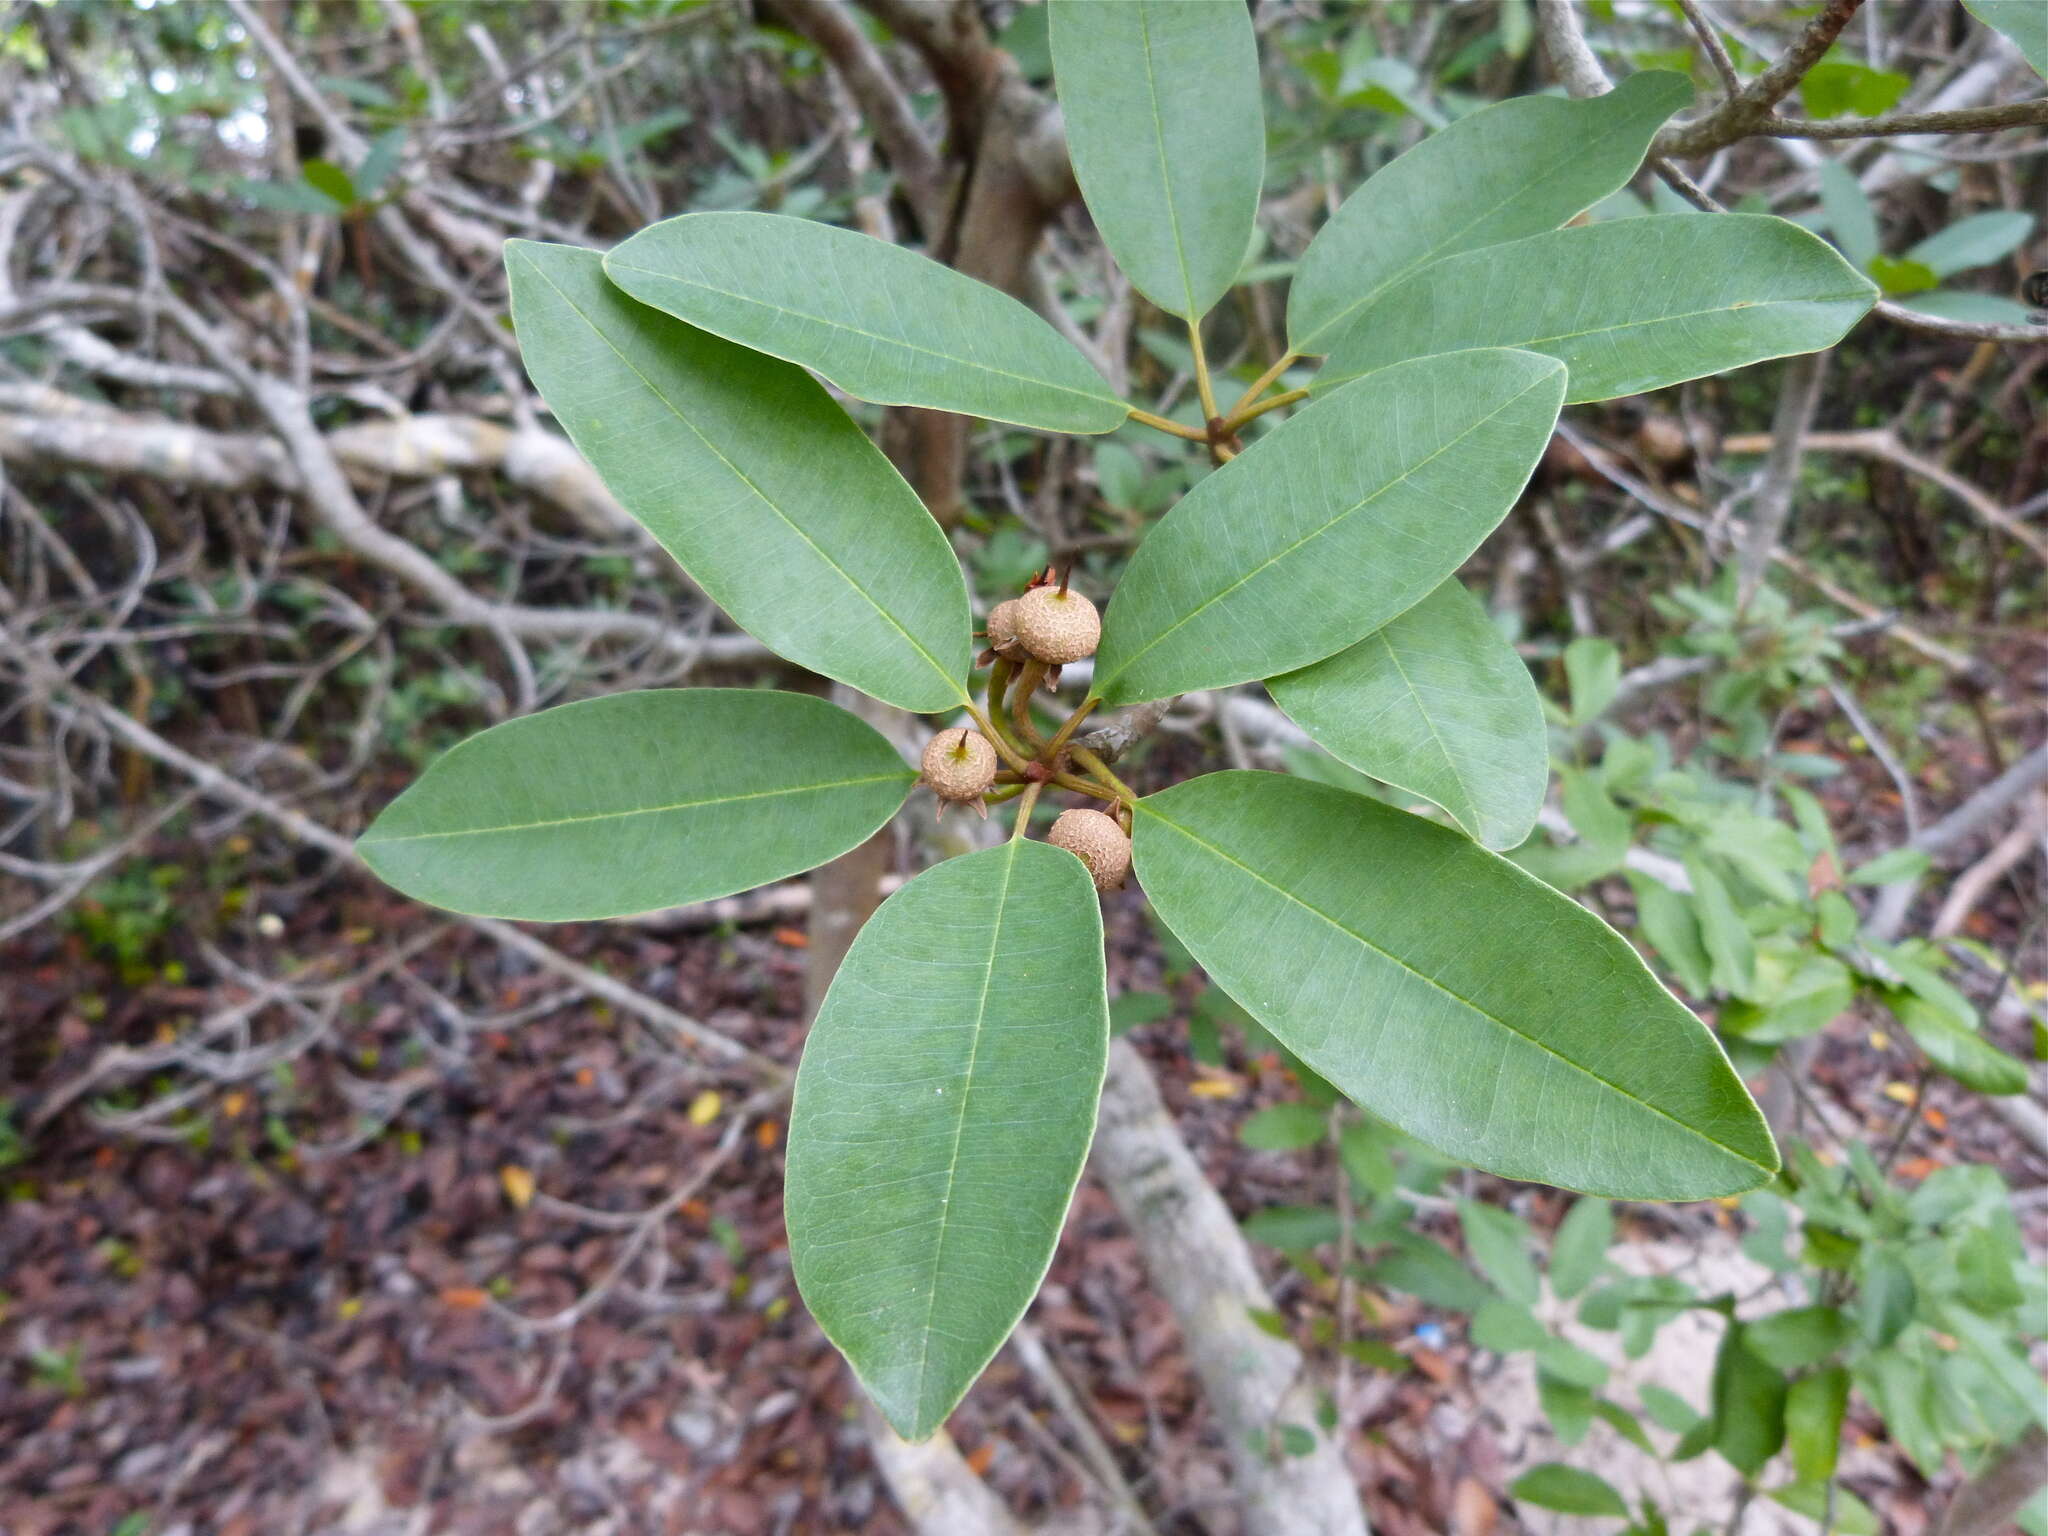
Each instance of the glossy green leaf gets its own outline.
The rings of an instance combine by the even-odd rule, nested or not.
[[[1825,120],[1852,114],[1865,117],[1879,115],[1892,109],[1912,84],[1911,77],[1898,72],[1881,70],[1847,59],[1832,56],[1814,64],[1801,78],[1799,88],[1802,102],[1810,118]]]
[[[1013,297],[906,248],[854,231],[795,217],[761,212],[704,212],[665,220],[643,229],[604,257],[605,276],[635,298],[702,329],[810,369],[857,398],[884,404],[921,406],[1064,433],[1107,433],[1125,422],[1129,410],[1087,362],[1051,325]]]
[[[611,917],[727,895],[813,868],[852,848],[881,827],[904,801],[914,777],[890,742],[858,718],[816,697],[762,690],[678,689],[630,692],[564,705],[493,726],[444,753],[376,819],[355,846],[379,877],[414,898],[463,913],[540,921],[570,921]]]
[[[1256,40],[1243,0],[1050,0],[1050,36],[1055,80],[1076,179],[1105,244],[1136,288],[1160,308],[1186,319],[1198,319],[1230,288],[1249,248],[1264,171],[1265,143]]]
[[[1392,161],[1350,196],[1310,242],[1288,291],[1289,348],[1306,356],[1324,353],[1355,312],[1402,278],[1438,259],[1556,229],[1630,181],[1662,122],[1694,99],[1691,82],[1677,72],[1650,70],[1628,76],[1611,93],[1584,100],[1537,94],[1499,103],[1464,117]]]
[[[798,368],[707,334],[635,302],[606,280],[597,252],[514,239],[505,245],[513,316],[528,371],[561,425],[621,503],[734,620],[786,658],[906,709],[930,713],[965,703],[972,629],[964,578],[945,536],[892,466],[818,383]]]
[[[1877,289],[1822,240],[1784,220],[1764,215],[1694,214],[1617,220],[1560,230],[1438,261],[1392,287],[1358,312],[1332,344],[1325,369],[1312,386],[1320,390],[1405,359],[1476,347],[1519,347],[1559,358],[1570,367],[1569,404],[1634,394],[1777,357],[1818,350],[1834,344],[1875,302]]]
[[[1425,598],[1458,567],[1510,510],[1550,437],[1564,390],[1564,371],[1552,360],[1531,354],[1489,349],[1423,359],[1383,370],[1290,419],[1195,487],[1153,530],[1130,563],[1106,615],[1094,686],[1107,703],[1121,704],[1268,677],[1315,663],[1359,641]]]
[[[805,1303],[899,1434],[916,1441],[936,1432],[1018,1321],[1046,1272],[1093,1133],[1108,1044],[1100,906],[1084,866],[1069,853],[1040,842],[1016,840],[929,868],[885,902],[855,940],[808,1035],[791,1108],[785,1205],[794,1273]]]
[[[2048,80],[2048,11],[2035,0],[1963,0],[1965,8],[1979,21],[2007,37],[2016,47],[2036,74]]]
[[[2033,230],[2035,216],[2021,211],[1999,210],[1964,217],[1914,245],[1905,253],[1907,260],[1920,263],[1941,278],[1999,261],[2021,246]]]
[[[1533,1468],[1519,1476],[1509,1488],[1509,1495],[1518,1501],[1564,1514],[1594,1517],[1627,1518],[1627,1506],[1617,1491],[1597,1474],[1560,1463],[1546,1463]]]
[[[1824,1482],[1834,1474],[1838,1459],[1841,1434],[1851,1383],[1846,1368],[1831,1366],[1796,1380],[1789,1390],[1785,1411],[1788,1449],[1796,1474],[1803,1481]]]
[[[1557,1296],[1568,1299],[1583,1291],[1600,1272],[1615,1235],[1611,1207],[1606,1200],[1587,1198],[1576,1201],[1560,1224],[1553,1241],[1549,1270],[1550,1286]]]
[[[1528,669],[1474,596],[1453,578],[1357,644],[1311,666],[1271,679],[1267,686],[1280,707],[1316,741],[1344,763],[1443,807],[1476,839],[1492,848],[1512,848],[1529,837],[1548,783],[1548,742],[1541,701]]]
[[[1355,1101],[1442,1153],[1500,1174],[1625,1198],[1688,1199],[1738,1192],[1764,1183],[1778,1162],[1762,1118],[1709,1032],[1653,978],[1627,943],[1591,913],[1448,829],[1357,796],[1283,775],[1233,772],[1196,778],[1138,802],[1136,867],[1154,908],[1211,974],[1281,1041]]]

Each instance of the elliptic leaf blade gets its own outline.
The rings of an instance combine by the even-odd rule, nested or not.
[[[1650,973],[1629,945],[1596,916],[1451,830],[1355,795],[1281,774],[1225,772],[1188,781],[1138,802],[1135,854],[1138,872],[1156,912],[1219,983],[1288,1048],[1361,1105],[1447,1155],[1503,1175],[1628,1199],[1693,1199],[1739,1192],[1765,1182],[1778,1164],[1764,1121],[1712,1036]]]
[[[1420,601],[1449,576],[1512,508],[1551,435],[1566,382],[1556,361],[1525,352],[1484,350],[1423,358],[1382,370],[1288,421],[1196,486],[1146,538],[1126,571],[1106,615],[1094,686],[1107,703],[1121,704],[1268,677],[1315,663],[1359,641]]]
[[[856,398],[885,404],[921,406],[1053,431],[1107,433],[1127,420],[1128,408],[1087,362],[1049,323],[1009,295],[912,251],[866,234],[791,216],[757,212],[704,212],[651,224],[604,257],[604,274],[633,298],[748,348],[807,367]]]
[[[1611,93],[1583,100],[1536,94],[1501,102],[1462,118],[1387,164],[1351,195],[1316,235],[1303,255],[1287,298],[1290,349],[1309,356],[1324,353],[1353,313],[1398,281],[1438,259],[1553,230],[1623,186],[1633,177],[1660,125],[1694,98],[1690,80],[1675,71],[1647,70],[1628,76]]]
[[[1186,319],[1197,320],[1231,287],[1250,244],[1264,171],[1265,142],[1255,33],[1243,0],[1050,0],[1050,37],[1055,79],[1074,171],[1085,201],[1109,250],[1135,287],[1160,308]]]
[[[1550,232],[1445,259],[1406,278],[1360,309],[1330,346],[1328,362],[1312,387],[1322,389],[1404,359],[1475,347],[1516,347],[1557,357],[1571,370],[1567,403],[1589,402],[1642,392],[1778,357],[1818,350],[1834,344],[1875,303],[1878,289],[1821,239],[1785,220],[1759,214],[1674,214],[1612,221]]]
[[[906,709],[929,713],[965,703],[972,628],[963,574],[945,536],[892,466],[819,385],[801,370],[674,320],[627,297],[605,278],[597,252],[515,239],[505,244],[513,315],[528,372],[566,432],[623,505],[737,623],[794,662]]]
[[[1366,774],[1430,800],[1452,814],[1471,836],[1492,849],[1515,848],[1530,835],[1548,782],[1548,741],[1541,700],[1527,667],[1473,595],[1453,578],[1357,644],[1309,667],[1268,680],[1268,688],[1281,708],[1327,751]]]
[[[2003,35],[2013,43],[2036,74],[2048,80],[2048,14],[2033,0],[1963,0],[1965,8],[1982,23]]]
[[[359,838],[356,849],[380,878],[418,900],[468,914],[541,921],[607,918],[726,895],[813,868],[859,844],[890,819],[915,778],[889,741],[852,714],[808,695],[745,689],[671,689],[628,692],[564,705],[493,726],[443,754]]]
[[[1107,1057],[1108,1027],[1099,903],[1084,866],[1070,853],[1036,841],[1014,840],[929,868],[887,901],[856,938],[811,1029],[796,1083],[788,1148],[786,1215],[796,1282],[811,1311],[899,1434],[916,1441],[935,1433],[1016,1324],[1046,1272],[1092,1136]]]

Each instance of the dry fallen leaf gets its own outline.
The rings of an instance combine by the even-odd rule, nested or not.
[[[711,1124],[718,1116],[722,1107],[722,1098],[716,1091],[707,1089],[699,1093],[692,1101],[687,1112],[688,1118],[693,1125],[701,1127]]]
[[[440,1292],[440,1301],[448,1307],[460,1310],[479,1310],[486,1304],[488,1297],[484,1289],[473,1287],[449,1287]]]
[[[500,1169],[500,1182],[508,1198],[515,1208],[523,1210],[531,1203],[535,1193],[535,1179],[530,1171],[518,1165],[506,1165]]]

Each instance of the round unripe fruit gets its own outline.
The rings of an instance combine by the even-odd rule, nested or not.
[[[1057,818],[1048,834],[1048,841],[1077,855],[1087,866],[1098,892],[1107,892],[1121,885],[1131,866],[1132,842],[1113,817],[1093,809],[1070,809]]]
[[[987,738],[975,731],[962,728],[941,732],[928,743],[922,758],[922,776],[941,800],[955,802],[977,801],[992,785],[997,771],[997,753]]]
[[[1056,666],[1076,662],[1094,654],[1101,635],[1101,619],[1093,603],[1078,593],[1047,586],[1035,588],[1014,601],[1014,626],[1018,640],[1029,655],[1049,665]]]
[[[988,614],[985,630],[989,645],[998,655],[1014,660],[1024,654],[1016,629],[1017,600],[1011,599],[996,604]]]

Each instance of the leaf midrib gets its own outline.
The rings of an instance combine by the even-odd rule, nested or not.
[[[907,338],[871,331],[847,322],[718,287],[708,282],[632,263],[607,260],[607,268],[641,274],[835,330],[1001,378],[1062,393],[1093,404],[1115,406],[1121,415],[1126,409],[1122,401],[1106,391],[1092,392],[1037,375],[1020,373],[919,344]],[[695,317],[689,321],[737,343],[805,367],[817,367],[815,363],[757,346],[754,342],[730,335]],[[913,403],[899,400],[883,400],[880,404]],[[842,379],[833,380],[853,392]]]
[[[1400,474],[1236,579],[1199,604],[1122,661],[1116,671],[1101,679],[1098,691],[1104,693],[1131,670],[1138,660],[1181,628],[1279,562],[1287,558],[1392,491],[1407,483],[1414,475],[1556,376],[1555,371],[1547,371],[1484,416],[1475,420],[1444,445],[1402,470]]]
[[[1769,1173],[1775,1170],[1611,1081],[1432,978],[1301,897],[1270,880],[1223,849],[1141,800],[1137,808],[1291,903],[1310,913],[1410,976],[1507,1033],[1522,1040],[1625,1101],[1664,1120],[1720,1152]]]
[[[1398,649],[1382,630],[1373,637],[1380,641],[1390,661],[1422,716],[1446,768],[1464,799],[1464,814],[1458,816],[1462,822],[1468,814],[1472,819],[1472,830],[1478,833],[1481,815],[1476,796],[1460,770],[1458,762],[1438,728],[1435,716],[1402,661]]]
[[[887,609],[777,504],[757,483],[690,422],[650,377],[641,371],[609,335],[541,265],[522,256],[528,267],[555,291],[564,305],[613,351],[616,357],[698,442],[734,475],[747,489],[836,574],[946,682],[956,700],[964,704],[972,702],[959,680]]]
[[[1144,60],[1148,98],[1151,104],[1150,119],[1155,141],[1155,160],[1160,172],[1162,191],[1177,268],[1180,274],[1186,312],[1183,316],[1192,325],[1198,320],[1193,287],[1175,198],[1160,106],[1147,7],[1141,2],[1136,9],[1140,32],[1141,51]]]
[[[940,1199],[939,1229],[928,1271],[926,1320],[919,1336],[919,1355],[914,1396],[921,1412],[925,1395],[938,1293],[938,1280],[944,1265],[944,1249],[952,1218],[951,1196],[956,1182],[967,1115],[967,1107],[973,1091],[975,1067],[985,1027],[995,961],[1003,926],[1003,919],[1017,863],[1017,840],[1006,843],[1007,854],[1003,878],[993,910],[988,951],[984,960],[982,989],[977,1005],[963,1085],[959,1100],[953,1144],[947,1162],[945,1186]]]
[[[535,831],[554,827],[669,813],[790,795],[817,793],[894,781],[908,781],[911,776],[906,770],[856,778],[704,798],[621,810],[551,818],[487,827],[469,827],[438,831],[379,836],[370,831],[359,840],[359,846],[379,846],[436,839]]]

